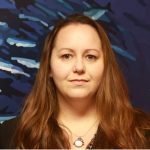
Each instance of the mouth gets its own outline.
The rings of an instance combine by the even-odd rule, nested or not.
[[[72,79],[74,80],[70,80],[70,82],[77,85],[81,85],[86,83],[90,80],[82,79]]]

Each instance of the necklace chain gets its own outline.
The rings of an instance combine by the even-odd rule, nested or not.
[[[79,136],[79,135],[76,134],[69,129],[71,133],[77,137],[82,137],[86,136],[89,131],[96,125],[97,119],[92,125],[91,127],[90,125],[90,127],[84,134]]]
[[[91,125],[93,126],[89,126],[91,127],[81,136],[82,135],[79,136],[77,135],[73,132],[66,126],[62,123],[59,123],[60,125],[68,129],[72,136],[73,135],[77,137],[76,140],[73,141],[73,145],[77,148],[79,148],[83,146],[85,142],[84,143],[83,137],[87,135],[87,134],[96,124],[97,120]],[[92,141],[94,139],[95,135],[94,133],[94,137],[90,140]],[[73,137],[72,138],[73,140]],[[90,143],[91,143],[91,142],[90,141]]]

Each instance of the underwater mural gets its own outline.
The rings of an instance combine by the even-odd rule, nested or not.
[[[150,113],[150,46],[150,15],[150,1],[148,0],[95,0],[25,0],[0,0],[0,121],[9,119],[19,114],[26,97],[31,90],[40,62],[40,54],[46,34],[53,28],[55,21],[61,18],[64,18],[68,15],[75,13],[81,13],[91,17],[94,20],[102,21],[109,36],[112,44],[112,48],[116,55],[119,63],[127,81],[132,104],[146,112]]]

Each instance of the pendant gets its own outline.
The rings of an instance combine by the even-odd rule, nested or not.
[[[79,137],[74,141],[73,145],[78,148],[82,147],[84,144],[84,142],[82,138],[80,137]]]

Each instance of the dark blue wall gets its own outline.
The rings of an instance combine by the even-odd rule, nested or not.
[[[138,107],[147,112],[150,113],[150,64],[150,41],[150,1],[148,0],[75,0],[26,0],[0,0],[0,115],[1,117],[17,115],[19,112],[27,94],[28,94],[33,84],[37,70],[39,66],[40,50],[41,52],[42,43],[46,34],[51,30],[55,21],[56,20],[70,14],[78,12],[90,16],[94,19],[103,21],[109,34],[112,43],[112,47],[116,54],[119,62],[129,86],[131,100],[134,106]]]

